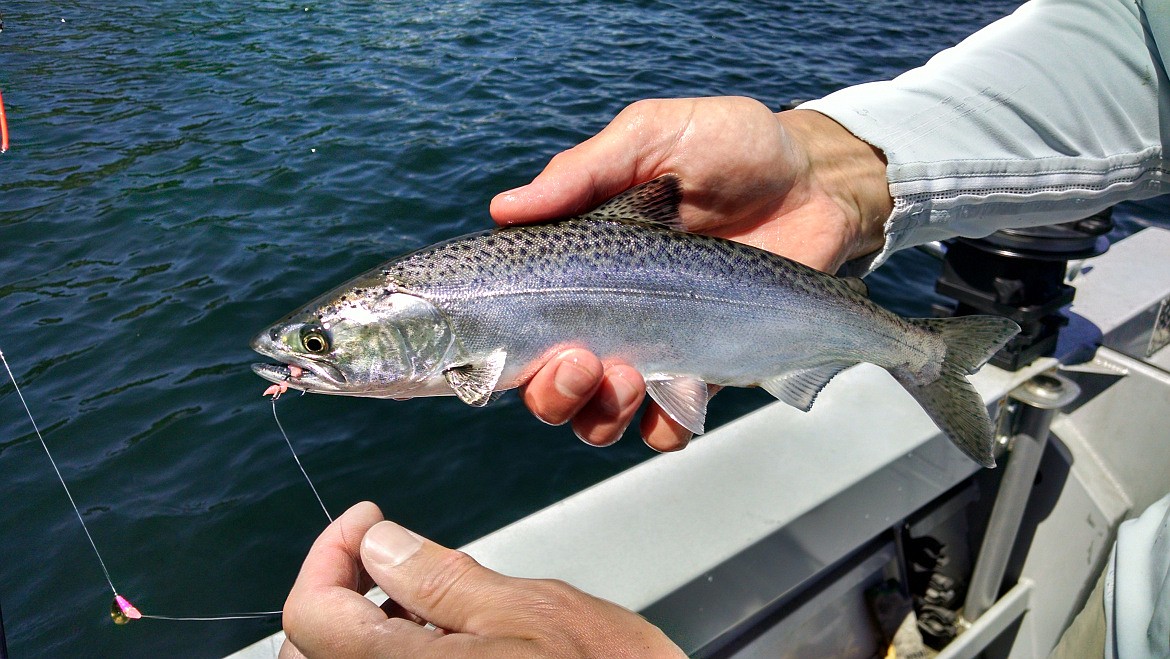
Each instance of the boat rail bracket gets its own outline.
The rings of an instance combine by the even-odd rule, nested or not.
[[[1012,429],[1009,445],[1010,453],[975,564],[961,616],[967,626],[975,622],[992,608],[998,598],[1006,568],[1050,433],[1050,425],[1057,411],[1075,401],[1080,393],[1079,385],[1051,369],[1035,376],[1009,393],[1011,416],[1006,427]]]

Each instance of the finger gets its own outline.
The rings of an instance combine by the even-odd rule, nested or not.
[[[573,419],[572,426],[575,433],[582,441],[597,446],[607,446],[617,441],[632,420],[645,396],[645,383],[640,373],[632,367],[624,364],[615,364],[606,368],[603,381],[593,396]]]
[[[521,394],[526,405],[537,418],[552,425],[561,425],[577,414],[596,392],[602,382],[604,368],[599,359],[588,350],[580,349],[569,349],[554,357],[541,368],[523,388]]]
[[[640,431],[645,443],[654,450],[661,452],[671,452],[680,450],[686,447],[694,434],[675,421],[659,406],[655,404],[650,405],[642,417],[640,424]]]
[[[445,548],[390,521],[375,524],[366,535],[361,547],[362,560],[370,574],[391,599],[402,605],[405,609],[445,630],[476,633],[490,631],[497,635],[502,631],[491,624],[506,617],[512,606],[503,602],[515,591],[509,579],[480,565],[465,553]]]
[[[362,595],[372,585],[372,581],[362,568],[360,561],[360,545],[366,531],[382,519],[381,511],[373,503],[363,502],[352,507],[328,526],[311,548],[284,607],[283,623],[286,634],[294,649],[309,656],[319,656],[323,653],[336,653],[341,648],[354,646],[352,630],[386,621],[385,614]]]
[[[388,598],[379,606],[388,618],[401,618],[422,626],[428,625],[428,621],[404,608],[404,607],[393,600]]]
[[[653,449],[660,452],[673,452],[685,448],[693,437],[693,433],[675,421],[658,405],[655,403],[650,405],[644,413],[640,425],[640,429],[644,442]],[[722,388],[718,385],[708,385],[708,401]]]
[[[563,582],[510,578],[481,566],[467,554],[442,547],[392,522],[382,522],[371,528],[362,542],[361,555],[366,569],[391,598],[447,632],[425,629],[401,619],[390,619],[383,627],[397,645],[378,644],[394,651],[373,656],[445,657],[468,656],[488,658],[526,656],[620,656],[642,647],[648,656],[683,656],[662,632],[631,611],[585,594]]]
[[[278,656],[279,659],[306,659],[306,657],[287,637],[282,644]]]
[[[623,153],[624,149],[614,149],[612,142],[596,143],[600,135],[554,157],[546,167],[531,183],[499,194],[490,202],[489,211],[495,222],[504,225],[536,222],[572,216],[588,211],[606,199],[631,186],[633,165],[628,156],[621,155],[616,158],[604,152],[612,150]]]
[[[361,569],[359,552],[361,541],[368,529],[383,519],[380,509],[372,502],[360,502],[349,509],[329,525],[313,544],[303,564],[292,591],[339,587],[363,592],[373,585]]]

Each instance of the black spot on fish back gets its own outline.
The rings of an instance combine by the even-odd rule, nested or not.
[[[643,275],[691,272],[691,276],[727,282],[728,287],[746,290],[763,282],[786,284],[808,289],[823,288],[848,290],[848,286],[829,276],[770,253],[724,239],[674,231],[661,226],[588,216],[544,224],[502,228],[462,237],[428,247],[384,265],[381,273],[385,279],[377,282],[398,288],[438,290],[451,287],[516,285],[555,286],[574,278],[587,281],[594,276],[622,276],[633,282]]]

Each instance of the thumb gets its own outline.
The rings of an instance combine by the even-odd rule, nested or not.
[[[586,142],[554,157],[549,164],[531,183],[499,194],[492,200],[489,210],[494,220],[501,225],[521,224],[563,218],[583,213],[632,185],[633,164],[624,159],[611,159],[599,154],[601,150]]]
[[[496,222],[503,225],[528,223],[567,217],[585,212],[632,186],[650,179],[659,173],[657,162],[648,162],[648,154],[658,151],[661,138],[658,130],[647,130],[643,116],[646,102],[628,107],[599,133],[586,141],[556,155],[531,183],[499,194],[491,201],[490,212]]]
[[[454,632],[477,632],[470,621],[474,620],[477,625],[490,624],[497,619],[497,612],[502,610],[496,601],[500,595],[509,591],[505,577],[482,566],[465,553],[440,546],[390,521],[383,521],[372,527],[365,535],[360,549],[363,564],[367,572],[389,597],[404,609],[446,630]]]

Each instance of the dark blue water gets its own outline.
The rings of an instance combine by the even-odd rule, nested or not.
[[[119,589],[149,614],[194,615],[278,608],[323,519],[276,431],[246,344],[252,333],[317,292],[398,253],[488,224],[486,203],[496,192],[528,181],[553,154],[593,134],[627,103],[644,97],[743,94],[773,105],[896,74],[1012,9],[1018,2],[586,2],[539,5],[516,2],[172,2],[75,0],[61,3],[5,2],[0,37],[0,83],[11,123],[12,150],[0,159],[0,346],[8,356]],[[452,399],[393,402],[306,396],[285,398],[281,417],[326,502],[335,513],[362,499],[373,499],[391,516],[447,544],[458,545],[652,456],[635,437],[599,450],[534,421],[510,395],[490,410],[473,410]],[[9,385],[0,386],[0,600],[13,656],[216,656],[277,629],[278,622],[110,624],[110,589]],[[906,255],[873,280],[875,296],[899,310],[922,312],[936,265],[924,256]],[[735,392],[713,404],[717,424],[767,400],[754,392]]]

